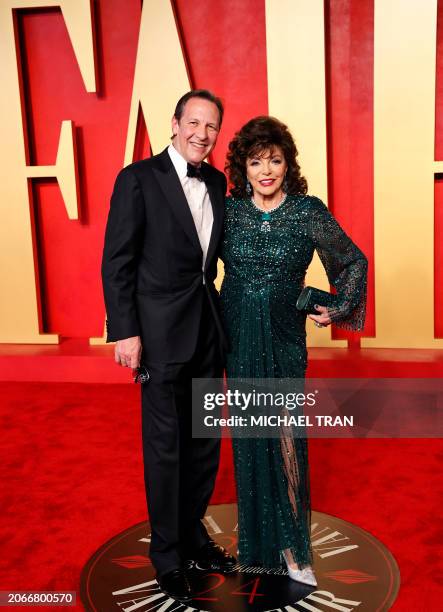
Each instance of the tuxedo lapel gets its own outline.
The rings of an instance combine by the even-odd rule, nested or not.
[[[201,252],[202,252],[198,236],[190,209],[180,181],[168,153],[166,148],[162,153],[158,155],[159,164],[153,168],[154,173],[167,200],[176,218],[181,225],[194,246]]]

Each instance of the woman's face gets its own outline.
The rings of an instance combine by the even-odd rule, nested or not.
[[[282,190],[282,185],[287,169],[287,164],[282,150],[279,146],[275,146],[271,149],[267,149],[263,151],[256,157],[248,157],[246,161],[246,171],[247,177],[253,189],[254,195],[257,194],[264,197],[272,197]]]

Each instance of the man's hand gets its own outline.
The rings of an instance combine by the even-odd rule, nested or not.
[[[129,367],[133,369],[137,368],[140,364],[140,359],[142,350],[141,341],[139,336],[137,336],[117,341],[115,347],[115,359],[116,363],[124,367]]]
[[[309,314],[308,317],[314,321],[317,327],[325,327],[331,324],[331,320],[328,314],[328,308],[324,306],[315,305],[316,310],[320,313],[317,315]]]

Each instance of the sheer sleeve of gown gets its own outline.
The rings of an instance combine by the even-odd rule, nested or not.
[[[346,234],[321,200],[312,196],[311,201],[313,209],[309,227],[309,233],[326,272],[330,284],[335,288],[337,293],[334,308],[329,308],[328,313],[333,323],[338,326],[350,330],[357,331],[363,329],[365,317],[367,277],[367,258]]]

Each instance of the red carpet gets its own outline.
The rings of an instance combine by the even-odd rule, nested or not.
[[[145,512],[139,428],[140,413],[137,386],[57,383],[9,383],[0,383],[1,398],[0,419],[2,438],[0,459],[3,475],[0,501],[2,516],[0,535],[0,590],[78,590],[80,571],[89,556],[105,541],[127,527],[145,519]],[[312,440],[310,444],[311,476],[314,508],[356,523],[379,538],[396,557],[401,573],[401,590],[393,610],[398,611],[436,611],[441,609],[443,586],[441,553],[442,531],[441,523],[442,485],[441,469],[443,453],[443,440]],[[217,486],[212,503],[230,502],[235,498],[229,445],[225,445]]]

